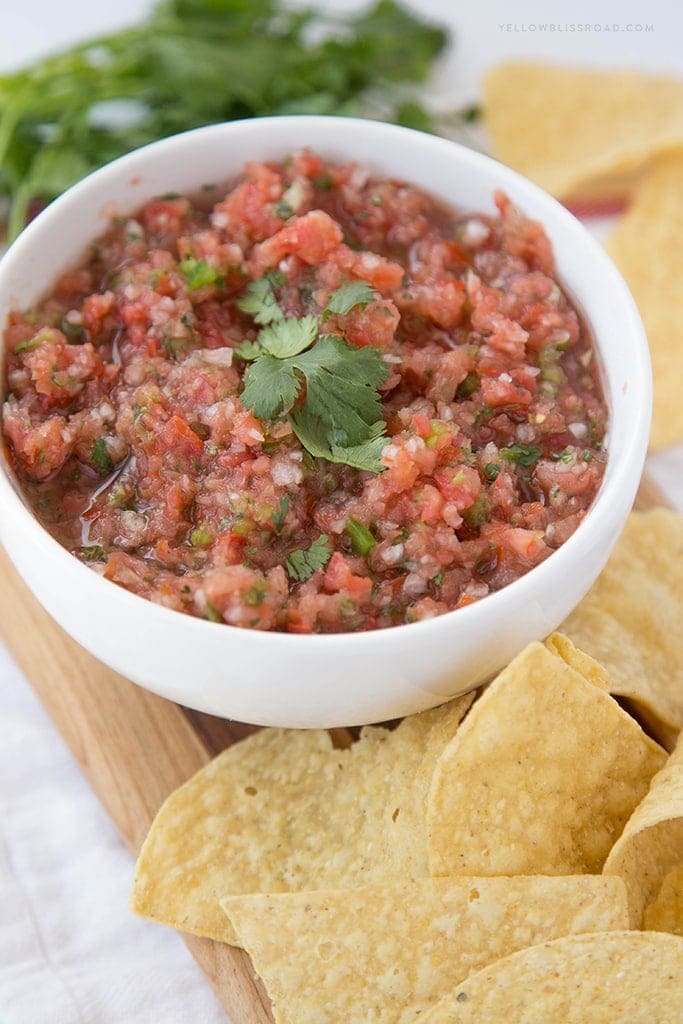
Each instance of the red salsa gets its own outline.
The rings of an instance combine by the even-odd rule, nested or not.
[[[603,479],[607,412],[591,336],[556,278],[552,250],[543,228],[497,194],[497,216],[459,211],[404,182],[374,178],[356,164],[332,165],[306,150],[279,163],[249,164],[227,194],[206,188],[199,199],[168,195],[147,203],[135,217],[118,218],[91,247],[86,262],[60,278],[49,297],[32,310],[12,314],[5,332],[7,393],[2,426],[18,478],[37,517],[65,548],[118,585],[172,609],[236,626],[303,633],[367,630],[422,620],[477,601],[522,576],[564,543],[581,522]]]

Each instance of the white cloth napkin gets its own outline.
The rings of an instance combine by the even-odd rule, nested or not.
[[[0,1024],[225,1024],[226,1017],[179,936],[168,929],[137,919],[127,907],[134,862],[44,711],[4,648],[0,648]]]

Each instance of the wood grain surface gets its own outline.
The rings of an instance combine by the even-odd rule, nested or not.
[[[253,727],[190,711],[141,689],[96,660],[65,633],[39,605],[0,548],[0,630],[11,653],[40,698],[131,852],[136,854],[162,801],[218,752],[253,731]],[[273,1024],[268,999],[244,951],[205,939],[182,936],[234,1024]],[[653,483],[644,479],[636,504],[640,509],[666,503]],[[335,730],[334,743],[343,746],[350,740],[345,730]]]
[[[15,571],[4,551],[0,548],[0,630],[13,657],[37,693],[131,852],[136,854],[162,801],[217,753],[251,731],[251,727],[194,713],[141,689],[100,663],[67,635],[41,607]],[[272,1024],[268,998],[253,972],[250,960],[242,950],[193,936],[182,936],[234,1024]]]

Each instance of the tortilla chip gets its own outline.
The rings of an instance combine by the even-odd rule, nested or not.
[[[605,878],[526,878],[508,879],[459,878],[401,881],[355,890],[235,897],[221,901],[243,946],[247,951],[271,998],[276,1024],[337,1024],[353,1022],[380,1024],[408,1024],[471,972],[523,946],[570,933],[623,927],[626,915],[623,887],[604,888]]]
[[[630,188],[634,174],[651,158],[683,143],[683,82],[674,78],[619,71],[599,72],[570,67],[529,62],[505,62],[487,74],[484,84],[484,117],[498,159],[526,175],[559,198],[624,194]]]
[[[627,931],[562,938],[517,952],[473,975],[421,1019],[421,1024],[681,1024],[683,962],[683,940],[670,936]]]
[[[638,724],[608,695],[538,643],[532,643],[500,673],[476,704],[437,762],[428,799],[429,861],[433,875],[464,875],[574,874],[598,872],[634,808],[647,792],[650,779],[665,761],[665,752],[641,730]]]
[[[641,927],[644,913],[657,897],[665,879],[683,864],[683,735],[675,750],[662,770],[653,778],[649,792],[635,810],[606,861],[603,873],[620,876],[625,881],[628,896],[632,927]],[[669,897],[675,899],[676,878],[671,878],[660,904],[649,918],[647,927],[653,927],[652,921],[658,921],[675,910],[665,905]],[[683,932],[683,916],[673,930]]]
[[[683,294],[680,283],[683,276],[683,150],[659,158],[638,186],[633,201],[609,242],[608,249],[632,291],[645,325],[652,359],[654,394],[653,418],[650,440],[651,448],[658,449],[683,440],[683,405],[680,394],[680,383],[683,378]]]
[[[683,560],[683,516],[667,509],[656,509],[649,512],[632,514],[604,570],[588,594],[560,628],[583,650],[601,663],[609,672],[612,693],[633,701],[637,711],[650,730],[667,748],[671,748],[677,734],[683,727]]]
[[[649,930],[667,932],[683,936],[683,862],[665,876],[660,891],[653,901],[645,910],[643,921],[643,927]]]
[[[344,750],[334,749],[327,732],[265,729],[228,748],[166,800],[153,823],[138,860],[130,905],[136,912],[185,931],[227,942],[235,940],[217,902],[219,896],[253,892],[282,892],[304,889],[363,885],[396,876],[417,877],[428,874],[425,817],[426,797],[434,761],[454,734],[473,697],[468,696],[405,720],[392,732],[383,728],[365,728],[358,742]]]
[[[609,675],[601,664],[580,649],[566,636],[556,631],[548,637],[545,642],[546,648],[559,657],[568,665],[581,675],[590,683],[609,693],[611,683]]]

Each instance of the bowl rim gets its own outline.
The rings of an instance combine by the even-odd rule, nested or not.
[[[575,532],[545,560],[498,591],[476,602],[418,622],[356,632],[306,633],[260,630],[207,620],[167,607],[128,591],[94,572],[55,540],[20,497],[6,455],[0,464],[0,502],[25,521],[26,528],[38,547],[46,545],[51,555],[73,571],[77,565],[84,582],[98,580],[106,598],[139,615],[158,616],[159,624],[194,631],[199,639],[221,629],[227,641],[237,632],[272,650],[275,646],[300,647],[303,654],[314,644],[320,648],[333,643],[355,650],[394,635],[404,637],[407,629],[416,642],[428,640],[435,630],[450,629],[456,621],[465,630],[473,620],[489,618],[494,623],[509,610],[518,610],[556,576],[560,581],[575,559],[592,547],[594,532],[605,543],[611,543],[606,523],[601,538],[599,527],[615,504],[622,504],[620,492],[635,493],[646,451],[651,413],[652,389],[651,366],[645,331],[634,300],[624,280],[602,246],[562,204],[524,176],[487,155],[456,142],[386,122],[347,117],[299,114],[236,120],[196,128],[149,143],[106,164],[85,177],[48,205],[24,230],[0,259],[0,289],[9,267],[23,260],[42,236],[86,191],[98,192],[119,178],[142,170],[149,155],[186,146],[199,137],[222,136],[241,131],[267,134],[270,125],[309,125],[314,145],[318,128],[327,131],[332,126],[341,133],[371,132],[378,145],[378,161],[381,165],[381,137],[390,135],[410,145],[433,150],[435,159],[450,151],[471,172],[496,170],[501,178],[501,189],[514,182],[515,201],[523,210],[526,197],[546,209],[542,215],[532,214],[547,228],[546,217],[580,237],[593,266],[598,268],[631,325],[634,378],[640,390],[638,413],[619,459],[615,462],[608,443],[607,469],[598,493]],[[612,409],[609,375],[603,366],[603,380],[611,425]],[[594,335],[593,342],[600,356],[600,343]],[[640,469],[634,485],[633,465]],[[0,365],[0,386],[5,373]],[[581,295],[572,297],[580,306]],[[325,152],[325,142],[321,140],[320,149]],[[84,249],[91,237],[84,238]]]

